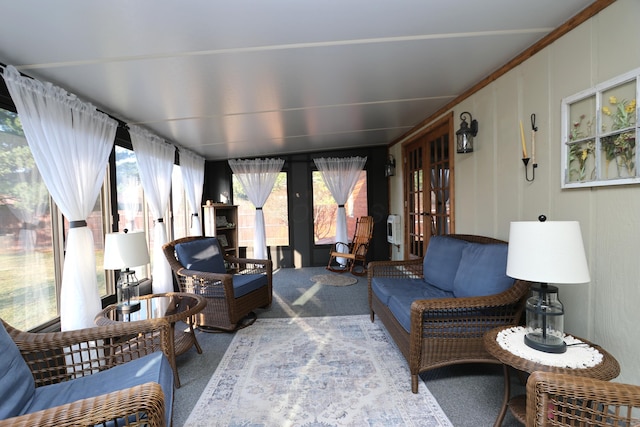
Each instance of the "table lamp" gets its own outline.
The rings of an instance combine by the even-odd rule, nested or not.
[[[117,285],[117,311],[124,314],[131,313],[140,310],[139,293],[139,283],[134,270],[130,270],[131,267],[135,267],[147,264],[150,260],[145,234],[143,232],[129,233],[126,228],[123,233],[109,233],[105,235],[104,258],[104,268],[110,270],[120,270]]]
[[[567,284],[588,283],[590,279],[579,222],[573,221],[547,221],[545,216],[541,214],[538,221],[511,222],[510,229],[506,274],[510,277],[537,283],[532,288],[532,294],[526,303],[526,332],[524,340],[527,346],[547,353],[562,353],[566,351],[566,345],[563,339],[563,326],[564,308],[558,297],[558,288],[547,283]]]

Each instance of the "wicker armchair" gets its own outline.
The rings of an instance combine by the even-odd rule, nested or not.
[[[20,331],[2,321],[7,332],[18,348],[33,376],[36,388],[58,383],[69,382],[91,375],[161,350],[167,357],[170,353],[169,324],[161,319],[126,323],[64,332],[42,333],[31,333]],[[141,426],[165,426],[167,413],[164,408],[173,403],[173,389],[172,385],[170,400],[165,398],[162,387],[157,382],[148,382],[143,384],[12,418],[0,420],[0,427],[9,426],[80,426],[113,424],[116,419],[120,425]]]
[[[204,310],[195,316],[196,325],[202,329],[233,331],[240,327],[253,323],[255,316],[252,311],[258,308],[268,308],[272,302],[272,260],[240,258],[224,254],[224,261],[227,266],[222,267],[223,272],[210,272],[187,268],[179,259],[176,250],[177,245],[193,242],[206,242],[212,245],[215,253],[213,259],[224,253],[216,239],[211,237],[190,236],[175,240],[164,245],[163,250],[172,270],[181,292],[198,294],[207,300],[207,304]],[[265,286],[261,286],[239,296],[239,284],[244,284],[253,277],[265,282]],[[242,322],[250,315],[253,319],[246,323]]]
[[[527,426],[532,427],[559,426],[604,426],[633,427],[640,426],[640,386],[611,382],[575,375],[538,371],[531,374],[527,382]]]
[[[376,313],[394,340],[409,364],[413,392],[417,394],[419,374],[431,369],[462,363],[501,363],[486,351],[483,342],[483,333],[501,325],[517,325],[522,317],[530,287],[530,282],[516,280],[512,287],[499,294],[477,297],[422,299],[413,301],[410,312],[410,332],[406,331],[389,309],[373,292],[371,283],[373,277],[423,279],[423,259],[399,261],[377,261],[369,263],[368,273],[369,302],[372,322]],[[450,237],[478,243],[507,243],[490,237],[470,235],[450,235]]]

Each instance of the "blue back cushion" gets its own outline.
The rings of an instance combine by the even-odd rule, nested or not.
[[[454,280],[462,255],[462,251],[469,244],[466,241],[446,236],[432,236],[429,241],[426,255],[423,262],[423,275],[426,282],[443,290],[452,292],[454,287]]]
[[[453,290],[455,297],[463,297],[484,296],[496,294],[503,292],[513,285],[514,279],[506,275],[507,252],[508,248],[508,244],[487,244],[471,243],[462,251],[462,258],[457,272],[455,276]]]
[[[0,321],[0,419],[4,419],[20,415],[23,409],[31,404],[35,391],[35,384],[30,370],[23,358],[19,350]]]
[[[215,237],[211,237],[203,239],[198,239],[188,242],[177,244],[175,249],[178,259],[183,266],[188,269],[193,270],[212,273],[226,273],[224,262],[224,256]]]

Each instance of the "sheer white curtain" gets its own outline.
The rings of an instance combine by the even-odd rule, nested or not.
[[[281,170],[284,163],[284,159],[266,159],[244,160],[237,159],[228,161],[233,172],[242,185],[249,199],[254,205],[256,209],[254,236],[254,259],[268,259],[266,240],[266,231],[264,217],[262,209],[272,190],[278,175]]]
[[[359,177],[360,171],[364,168],[367,157],[350,157],[348,158],[320,158],[314,159],[316,166],[321,173],[323,180],[337,203],[338,207],[336,222],[336,242],[341,242],[348,243],[347,226],[345,205]],[[338,247],[338,251],[348,252],[348,247]],[[342,264],[346,263],[344,258],[338,258],[337,261]]]
[[[180,159],[180,167],[183,183],[185,193],[191,209],[191,221],[190,234],[193,236],[202,236],[202,231],[201,222],[199,217],[200,207],[202,199],[204,179],[204,171],[205,159],[198,155],[187,150],[181,149],[179,153]]]
[[[86,225],[86,220],[94,206],[103,183],[109,155],[114,143],[117,122],[97,110],[90,104],[82,102],[59,87],[21,76],[13,66],[4,68],[3,76],[16,107],[33,157],[51,196],[69,222],[70,228],[67,238],[60,298],[61,327],[64,331],[94,326],[94,317],[102,309],[97,283],[95,250],[92,232]]]
[[[164,220],[164,214],[167,209],[171,190],[171,182],[175,151],[175,147],[140,127],[133,125],[129,125],[129,131],[139,170],[140,177],[147,203],[155,220],[154,228],[152,286],[153,293],[173,292],[173,285],[171,269],[162,251],[162,247],[167,241],[167,235]]]

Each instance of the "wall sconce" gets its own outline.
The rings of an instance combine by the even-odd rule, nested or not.
[[[395,176],[395,172],[396,164],[395,159],[390,153],[387,160],[385,164],[385,177],[388,177]]]
[[[473,137],[477,136],[478,128],[478,124],[477,120],[474,120],[469,112],[464,112],[459,116],[462,121],[460,125],[460,129],[456,132],[457,144],[457,153],[466,153],[473,152]],[[470,127],[464,117],[465,114],[469,116]]]

